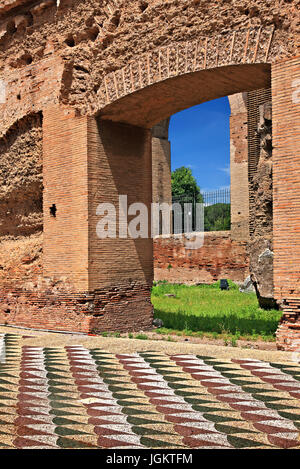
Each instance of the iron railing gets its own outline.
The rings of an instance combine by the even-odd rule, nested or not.
[[[201,193],[201,196],[187,195],[186,194],[172,198],[172,204],[179,204],[182,208],[182,213],[181,218],[176,217],[174,210],[173,213],[172,228],[174,233],[181,233],[195,231],[199,231],[199,214],[201,213],[201,209],[197,208],[197,204],[202,203],[203,205],[202,212],[204,216],[204,231],[211,231],[230,230],[230,189],[228,188],[215,191]]]

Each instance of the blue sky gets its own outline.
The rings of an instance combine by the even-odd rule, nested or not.
[[[226,97],[198,105],[178,113],[171,117],[169,137],[171,144],[171,165],[173,170],[181,166],[189,166],[192,170],[193,174],[196,178],[202,192],[212,191],[230,186],[230,137],[229,126],[230,108],[228,98]]]

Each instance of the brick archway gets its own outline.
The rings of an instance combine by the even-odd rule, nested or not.
[[[92,92],[86,96],[86,105],[81,108],[81,114],[97,115],[104,119],[149,128],[173,114],[196,104],[243,91],[262,88],[270,86],[270,71],[271,55],[274,38],[274,26],[263,28],[251,28],[240,31],[235,31],[229,34],[204,38],[196,38],[193,42],[173,43],[162,48],[156,49],[130,63],[124,67],[105,76],[99,86],[95,85]]]
[[[77,292],[89,292],[90,301],[94,308],[89,320],[89,329],[96,331],[115,329],[122,330],[147,328],[151,326],[152,310],[150,299],[150,290],[153,279],[153,245],[150,233],[148,239],[97,239],[96,228],[99,218],[96,214],[99,203],[104,202],[112,203],[119,213],[119,195],[127,195],[129,205],[136,202],[143,202],[150,209],[152,194],[151,129],[155,123],[181,109],[215,98],[246,90],[270,86],[271,76],[270,64],[260,63],[241,63],[184,73],[155,82],[122,96],[114,97],[101,108],[94,110],[94,115],[88,115],[84,109],[81,116],[70,110],[54,107],[44,112],[44,275],[48,278],[66,278]],[[74,186],[68,189],[69,198],[65,198],[65,188],[63,182],[66,178],[74,181]],[[58,207],[55,221],[48,210],[54,203]],[[69,256],[61,256],[61,245]],[[60,244],[56,243],[58,231],[60,235]],[[107,90],[110,83],[107,77]]]

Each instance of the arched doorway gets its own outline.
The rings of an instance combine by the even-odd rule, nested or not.
[[[93,330],[144,328],[151,326],[152,306],[150,302],[150,289],[153,279],[153,252],[150,225],[152,194],[151,127],[177,111],[211,99],[257,88],[270,86],[270,64],[246,64],[221,67],[187,73],[159,81],[113,101],[91,117],[77,117],[71,114],[60,114],[56,108],[45,113],[44,123],[51,147],[49,154],[56,152],[54,140],[50,133],[55,132],[57,145],[66,149],[63,160],[55,168],[52,157],[50,166],[46,162],[44,207],[45,219],[44,256],[45,262],[44,267],[46,276],[68,275],[77,290],[93,292],[94,316],[91,320]],[[149,238],[130,239],[124,231],[125,218],[120,217],[119,195],[127,196],[127,207],[134,203],[143,203],[149,208]],[[96,207],[102,202],[113,204],[117,212],[119,232],[115,239],[98,239],[96,229],[99,218]],[[66,178],[66,171],[70,171],[70,177],[75,183],[71,197],[66,200],[64,189],[59,193],[50,180]],[[86,184],[79,189],[76,179],[85,160],[86,179],[79,184]],[[57,207],[57,215],[54,220],[48,209],[54,202]],[[58,119],[60,119],[61,141],[56,132]],[[60,247],[54,242],[58,231],[61,235]],[[61,244],[70,255],[61,257]],[[66,229],[68,225],[77,229],[72,233]],[[71,205],[76,200],[76,208],[72,210]],[[78,226],[78,216],[81,222]]]

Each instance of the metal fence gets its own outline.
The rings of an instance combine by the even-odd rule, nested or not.
[[[174,211],[172,225],[173,233],[181,233],[195,231],[200,231],[199,226],[199,215],[201,211],[197,205],[197,203],[202,203],[204,207],[202,211],[204,215],[204,227],[200,229],[206,231],[211,231],[230,230],[230,188],[209,192],[201,193],[200,197],[185,195],[178,197],[172,197],[172,204],[179,204],[182,208],[182,213],[181,218],[176,217]]]
[[[226,189],[222,189],[212,192],[206,192],[202,193],[203,201],[205,206],[208,206],[218,204],[230,204],[230,190],[231,189],[227,188]]]

